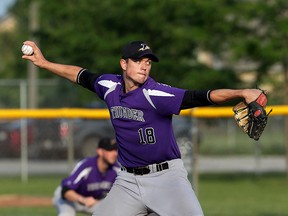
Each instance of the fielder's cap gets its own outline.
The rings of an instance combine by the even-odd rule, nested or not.
[[[98,144],[98,148],[100,148],[108,151],[117,150],[118,148],[117,144],[115,139],[107,138],[104,138],[100,139],[100,140]]]
[[[133,41],[123,47],[122,52],[122,58],[125,59],[131,58],[132,59],[139,59],[143,57],[147,57],[152,60],[152,61],[157,62],[159,61],[158,57],[153,53],[151,49],[145,42],[141,41]]]

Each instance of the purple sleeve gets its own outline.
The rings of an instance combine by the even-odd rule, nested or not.
[[[66,187],[70,189],[76,190],[81,183],[85,177],[87,177],[91,171],[92,167],[87,166],[86,163],[87,159],[85,159],[77,163],[74,169],[68,177],[62,180],[62,184],[61,182],[62,187]]]

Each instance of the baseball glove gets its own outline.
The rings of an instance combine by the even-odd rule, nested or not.
[[[257,141],[259,139],[267,124],[268,116],[271,112],[272,108],[267,115],[265,108],[265,107],[267,103],[267,99],[266,94],[263,90],[262,92],[258,98],[254,101],[248,104],[244,101],[243,101],[239,103],[233,107],[234,114],[234,118],[236,121],[239,127],[242,128],[243,132],[247,134],[251,138]]]

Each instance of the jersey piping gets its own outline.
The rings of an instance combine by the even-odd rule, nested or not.
[[[150,97],[151,96],[155,96],[170,97],[174,97],[175,95],[167,93],[167,92],[162,91],[158,90],[154,90],[148,89],[148,90],[144,88],[143,91],[143,93],[145,97],[154,109],[156,109],[156,108]]]

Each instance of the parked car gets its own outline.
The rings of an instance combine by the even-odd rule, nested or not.
[[[95,154],[95,148],[98,142],[101,137],[115,137],[114,129],[109,119],[103,119],[99,120],[95,119],[29,119],[27,122],[27,136],[29,155],[30,158],[41,159],[63,159],[67,158],[67,151],[70,140],[73,142],[75,158],[82,158],[87,156],[91,156]],[[21,124],[19,120],[0,123],[0,141],[1,155],[6,157],[19,156],[21,147]],[[192,150],[191,119],[181,116],[175,116],[173,120],[173,125],[176,138],[183,156],[190,155]],[[72,127],[71,136],[69,138],[69,131]]]
[[[3,122],[0,123],[0,146],[1,152],[0,150],[1,157],[17,157],[20,155],[21,145],[21,128],[27,128],[27,141],[28,149],[34,148],[32,147],[40,142],[43,146],[46,143],[55,143],[60,139],[58,125],[60,124],[55,120],[51,121],[47,121],[47,119],[30,119],[28,120],[24,120],[22,125],[21,120],[15,120]]]
[[[0,125],[0,156],[3,157],[11,157],[16,156],[20,154],[21,144],[21,132],[20,121],[8,121],[6,122],[1,122]],[[33,139],[33,134],[34,134],[31,127],[27,125],[27,131],[28,143],[31,144],[31,143],[34,138]]]
[[[49,159],[60,158],[58,159],[67,158],[67,153],[69,142],[73,142],[74,152],[74,156],[77,158],[81,158],[89,156],[95,155],[95,150],[99,140],[103,137],[114,137],[114,130],[109,120],[85,119],[58,119],[56,140],[50,140],[50,142],[43,142],[43,140],[37,141],[31,146],[31,151],[30,156],[35,158],[39,157]],[[71,138],[69,134],[69,130],[71,130]]]

